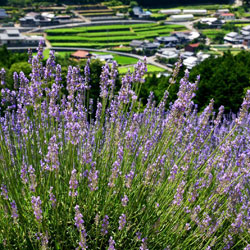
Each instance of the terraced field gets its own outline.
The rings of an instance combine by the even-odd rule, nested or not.
[[[165,36],[169,35],[173,31],[185,30],[185,27],[181,25],[162,25],[154,23],[147,24],[121,25],[90,26],[92,27],[80,27],[64,29],[60,29],[46,30],[47,38],[53,46],[62,47],[82,47],[97,48],[112,47],[121,45],[128,45],[133,40],[145,40],[145,39],[153,41],[154,38],[158,36]]]

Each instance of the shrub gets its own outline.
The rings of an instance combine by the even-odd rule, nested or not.
[[[100,89],[100,99],[95,110],[88,97],[89,85],[89,65],[85,66],[85,75],[81,76],[77,67],[69,67],[66,86],[61,85],[61,67],[55,63],[52,51],[44,69],[41,64],[42,56],[42,46],[40,45],[37,56],[32,59],[32,72],[29,79],[22,73],[14,75],[15,91],[10,92],[4,85],[4,70],[1,71],[2,99],[2,116],[0,122],[0,179],[1,185],[0,208],[0,249],[74,249],[138,249],[212,249],[249,248],[249,161],[249,121],[250,91],[248,91],[237,118],[227,119],[223,116],[223,106],[215,119],[213,112],[213,100],[199,116],[192,101],[198,82],[192,83],[188,81],[188,71],[180,82],[178,97],[169,110],[165,110],[167,90],[159,106],[155,106],[152,93],[149,97],[146,107],[142,108],[141,104],[137,97],[142,84],[146,66],[144,62],[138,62],[132,75],[128,74],[123,78],[121,89],[116,91],[115,84],[117,73],[117,65],[105,65],[101,74]],[[179,61],[170,81],[170,87],[174,84],[180,65]]]

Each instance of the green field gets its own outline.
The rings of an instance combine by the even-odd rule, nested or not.
[[[152,65],[147,65],[147,72],[148,74],[152,73],[150,74],[155,73],[163,72],[167,71],[162,68]],[[119,67],[119,74],[121,74],[122,75],[127,73],[129,68],[131,73],[132,71],[133,73],[134,68],[132,66],[130,67]]]
[[[155,23],[150,23],[148,24],[120,25],[90,26],[92,27],[81,27],[65,29],[59,29],[47,30],[47,38],[53,46],[66,47],[79,47],[96,48],[113,47],[121,45],[128,45],[133,40],[152,40],[158,36],[165,36],[169,35],[173,31],[185,30],[185,27],[180,25],[162,25]]]
[[[138,59],[131,57],[126,56],[118,55],[114,53],[102,52],[91,52],[90,50],[90,53],[95,54],[104,55],[106,54],[113,55],[114,59],[118,64],[119,65],[123,66],[126,65],[133,65],[137,63],[138,61]],[[54,53],[56,54],[54,55],[64,57],[73,53],[73,51],[59,51]],[[49,49],[45,49],[43,55],[44,53],[44,58],[46,61],[49,57]],[[34,53],[35,56],[38,53]]]
[[[128,42],[122,42],[113,43],[109,42],[105,43],[76,43],[78,42],[73,43],[69,42],[69,43],[62,42],[60,43],[56,42],[52,42],[51,45],[54,47],[68,47],[85,48],[83,47],[90,48],[100,48],[111,47],[120,46],[121,44],[125,46],[131,44]]]
[[[227,35],[225,34],[229,33],[229,31],[221,29],[205,29],[201,31],[204,35],[213,40],[216,36],[221,34],[223,35]]]

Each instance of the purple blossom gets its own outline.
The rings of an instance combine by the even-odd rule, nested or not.
[[[108,250],[116,250],[115,247],[115,240],[114,242],[112,235],[109,240],[109,245]]]
[[[125,194],[122,199],[122,206],[125,207],[126,207],[129,200],[126,194]]]
[[[139,249],[142,250],[149,250],[147,247],[147,238],[143,238],[142,241],[142,243]]]
[[[2,197],[6,200],[8,200],[9,196],[8,198],[8,193],[6,185],[2,184],[1,187],[1,193]]]
[[[80,212],[79,207],[79,205],[76,205],[75,208],[75,224],[80,234],[79,248],[76,249],[86,249],[88,248],[86,239],[87,235],[86,230],[84,226],[84,222],[83,218],[82,220],[83,216]]]
[[[17,220],[19,216],[18,217],[18,212],[16,204],[16,202],[14,201],[10,203],[11,207],[11,216],[14,220],[15,222]]]
[[[36,220],[40,223],[41,223],[43,217],[42,214],[41,204],[42,204],[40,197],[40,196],[35,197],[35,196],[30,197],[33,199],[31,200],[32,206]]]
[[[106,235],[108,232],[109,219],[108,215],[105,215],[103,221],[101,231],[103,235]]]
[[[126,216],[127,215],[123,214],[119,217],[119,225],[118,229],[121,230],[123,229],[126,224]]]
[[[55,208],[56,206],[56,199],[54,194],[52,193],[53,187],[50,187],[49,194],[50,199],[52,207]]]
[[[77,177],[77,173],[76,169],[73,169],[71,173],[71,177],[69,183],[69,187],[70,191],[69,192],[69,196],[76,197],[78,194],[77,190],[78,184]]]

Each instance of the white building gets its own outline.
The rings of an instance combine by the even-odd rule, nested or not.
[[[179,9],[167,9],[163,10],[160,10],[159,13],[167,15],[170,15],[181,14],[181,10]]]
[[[196,66],[199,62],[198,58],[193,56],[191,56],[183,60],[183,64],[188,68],[186,69],[191,69]]]
[[[230,12],[229,9],[221,9],[217,10],[217,13],[221,14],[225,13],[229,13]]]
[[[5,45],[8,47],[20,47],[25,46],[30,47],[34,47],[38,46],[40,40],[44,40],[44,38],[40,36],[26,36],[21,34],[18,29],[8,29],[1,33],[0,34],[0,46]]]
[[[185,9],[187,10],[183,10],[183,14],[187,14],[200,15],[207,15],[207,10],[205,9]]]
[[[190,40],[191,41],[200,37],[200,33],[195,31],[191,32],[188,34],[189,41]]]
[[[114,58],[113,55],[108,55],[110,54],[105,55],[93,54],[93,58],[95,59],[99,59],[100,61],[111,62],[112,62]]]
[[[191,21],[195,18],[194,17],[192,14],[189,14],[185,15],[172,15],[170,16],[170,20],[174,22],[180,22]]]
[[[214,22],[218,20],[218,19],[214,17],[211,17],[207,18],[203,18],[199,21],[203,24],[208,24],[209,25]]]
[[[201,62],[210,57],[210,55],[209,54],[205,54],[201,51],[197,53],[197,57],[199,61],[200,62]]]
[[[225,35],[227,36],[224,37],[224,41],[225,43],[238,44],[242,44],[244,39],[243,40],[243,36],[236,32],[231,32]]]
[[[170,59],[174,59],[179,57],[179,55],[177,51],[176,50],[172,50],[166,49],[161,52],[163,53],[157,53],[156,55],[162,58]]]

